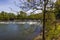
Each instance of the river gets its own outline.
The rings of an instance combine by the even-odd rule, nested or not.
[[[11,23],[7,24],[0,24],[0,40],[31,40],[41,32],[42,28],[40,24],[27,24],[29,23],[21,24],[16,24],[18,23],[14,24],[16,23],[12,24],[14,23]]]

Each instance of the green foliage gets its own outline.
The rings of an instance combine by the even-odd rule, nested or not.
[[[36,14],[30,14],[28,17],[28,18],[33,19],[42,19],[42,14],[40,13]]]
[[[16,15],[13,13],[9,13],[2,11],[0,14],[0,21],[7,21],[12,20],[10,21],[15,20],[19,20],[30,19],[34,19],[39,20],[37,19],[42,19],[42,13],[34,14],[26,15],[28,14],[22,11],[20,11],[20,13]]]
[[[57,19],[60,19],[60,0],[57,0],[55,4],[55,11]]]
[[[56,27],[51,25],[50,27],[52,27],[46,34],[46,40],[53,40],[53,39],[57,40],[60,35],[60,25],[57,25],[56,29],[54,28]]]
[[[0,21],[9,21],[11,19],[15,19],[15,14],[11,13],[8,13],[3,11],[0,13]]]
[[[5,12],[3,10],[0,14],[0,20],[8,20],[9,18],[8,14]]]
[[[60,31],[60,28],[58,24],[57,26],[56,19],[56,14],[52,12],[47,12],[45,16],[46,16],[46,20],[45,25],[46,23],[45,28],[46,29],[45,32],[46,30],[45,36],[46,40],[53,40],[53,39],[57,40],[57,38],[58,38],[60,34],[59,35]]]
[[[56,24],[56,16],[59,20],[60,16],[60,1],[58,0],[57,1],[55,5],[55,10],[52,11],[51,8],[49,11],[48,9],[45,15],[46,19],[45,17],[46,20],[45,25],[46,23],[45,27],[46,31],[45,29],[46,32],[45,35],[45,39],[48,40],[54,40],[52,39],[57,40],[60,35],[60,26],[59,26],[57,22]]]
[[[20,10],[20,14],[17,15],[17,19],[26,19],[27,18],[27,14],[25,12],[21,11]]]
[[[13,20],[16,19],[16,15],[12,13],[8,13],[9,17],[9,20]]]

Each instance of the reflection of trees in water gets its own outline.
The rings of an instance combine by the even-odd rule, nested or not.
[[[21,32],[22,36],[23,37],[28,38],[35,35],[33,34],[38,31],[35,30],[37,30],[39,26],[35,25],[31,25],[26,29],[25,27],[24,30]],[[37,34],[36,33],[36,35],[37,35]]]
[[[16,25],[15,24],[9,24],[9,25],[7,25],[5,24],[5,25],[0,25],[1,27],[0,27],[0,30],[2,30],[2,32],[6,33],[5,32],[9,34],[6,34],[6,37],[7,37],[7,35],[10,37],[16,40],[17,39],[17,40],[28,40],[28,39],[32,39],[34,37],[35,33],[37,33],[38,29],[40,26],[39,25],[29,25],[29,24],[16,24]],[[15,30],[15,28],[17,29]],[[36,35],[38,35],[36,34]],[[13,37],[13,36],[15,36]],[[17,28],[16,27],[17,27]],[[11,36],[12,36],[12,37]]]
[[[25,27],[24,29],[21,33],[24,35],[29,35],[34,32],[35,28],[34,25],[32,25],[26,29]]]

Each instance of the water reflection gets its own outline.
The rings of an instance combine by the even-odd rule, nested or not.
[[[41,29],[40,25],[36,25],[32,24],[34,25],[24,24],[0,24],[0,40],[32,40],[34,36],[35,37],[38,33],[39,34],[42,28]]]

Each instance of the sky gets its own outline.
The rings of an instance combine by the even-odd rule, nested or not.
[[[16,6],[14,2],[16,1],[17,4],[19,1],[20,0],[0,0],[0,13],[2,11],[9,12],[13,12],[20,11],[19,7]],[[11,7],[13,10],[13,11],[10,9]],[[30,11],[32,11],[31,9]]]
[[[22,9],[18,9],[20,8],[16,6],[14,2],[18,3],[20,1],[18,0],[0,0],[0,13],[1,11],[10,12],[15,12],[16,14],[16,11],[20,11]],[[12,7],[13,10],[11,10]],[[31,9],[30,11],[32,11]]]
[[[4,11],[9,12],[19,11],[20,9],[13,3],[16,1],[17,4],[18,0],[4,0],[0,0],[0,11]],[[13,11],[10,9],[11,8],[15,11]]]

